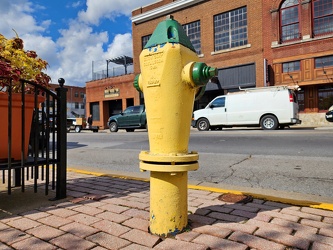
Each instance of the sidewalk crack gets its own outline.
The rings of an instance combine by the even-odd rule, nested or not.
[[[230,178],[234,175],[237,170],[236,170],[232,168],[252,158],[252,155],[249,155],[249,156],[242,159],[229,166],[228,165],[228,169],[230,169],[231,173],[223,178],[223,180],[226,180]],[[204,180],[205,181],[217,184],[221,182],[219,181],[214,181],[214,179],[220,180],[221,178],[221,172],[219,171],[215,171],[217,172],[213,172],[210,176],[205,177]],[[248,181],[247,178],[246,180]]]

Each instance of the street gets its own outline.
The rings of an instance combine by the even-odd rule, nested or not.
[[[332,188],[333,184],[332,156],[333,148],[333,129],[316,129],[296,127],[290,129],[271,131],[266,131],[259,129],[227,129],[220,131],[212,131],[202,132],[192,129],[189,144],[189,151],[197,151],[199,155],[199,170],[189,172],[189,182],[204,185],[213,184],[226,189],[258,189],[289,192],[333,198]],[[98,133],[87,131],[79,133],[68,133],[68,167],[89,171],[110,174],[122,174],[149,177],[149,172],[140,173],[138,156],[141,151],[149,151],[148,133],[144,130],[137,130],[131,133],[120,131],[114,134],[106,130]]]

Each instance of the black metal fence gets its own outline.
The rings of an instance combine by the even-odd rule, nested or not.
[[[0,80],[6,80],[8,84],[4,92],[0,94],[1,123],[0,130],[0,169],[2,177],[2,183],[6,188],[9,195],[14,188],[20,188],[23,193],[26,190],[28,182],[33,185],[34,192],[37,192],[37,188],[42,186],[45,191],[45,195],[48,195],[50,190],[55,190],[56,196],[52,199],[61,199],[66,197],[67,143],[66,118],[67,108],[66,100],[67,90],[64,86],[64,79],[58,79],[59,85],[55,92],[29,81],[24,80],[20,80],[20,93],[14,93],[17,86],[13,86],[12,79],[0,77]],[[14,104],[15,100],[19,100],[19,104]],[[17,153],[15,147],[19,147]],[[25,130],[30,128],[30,132]]]

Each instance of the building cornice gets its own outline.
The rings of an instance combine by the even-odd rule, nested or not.
[[[132,19],[132,23],[139,24],[150,20],[156,18],[163,16],[165,16],[169,14],[184,8],[187,8],[198,3],[206,1],[204,0],[179,0],[169,4],[159,7],[150,11],[145,12],[141,14],[134,16],[132,16],[131,21]]]

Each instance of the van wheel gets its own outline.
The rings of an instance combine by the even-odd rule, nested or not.
[[[278,128],[278,122],[276,117],[272,115],[267,115],[263,117],[260,122],[261,128],[265,130],[274,130]]]
[[[200,118],[197,123],[197,129],[200,131],[208,131],[210,126],[209,123],[209,121],[205,118]]]
[[[112,121],[109,126],[110,132],[117,132],[118,130],[118,126],[116,122],[114,121]]]

